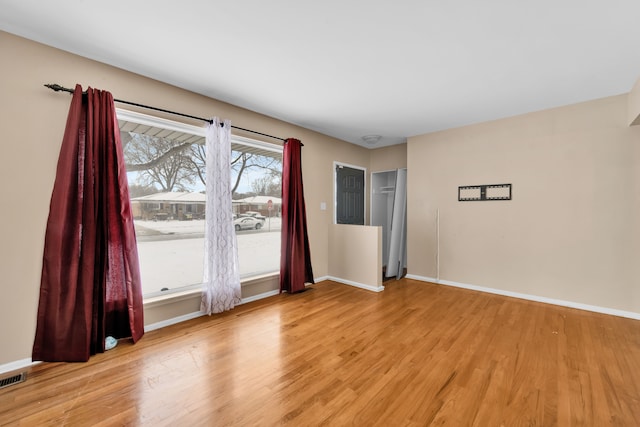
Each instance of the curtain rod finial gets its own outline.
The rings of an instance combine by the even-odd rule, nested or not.
[[[73,93],[74,91],[73,89],[69,89],[62,86],[56,83],[54,84],[44,84],[44,86],[48,88],[57,92],[62,91]]]

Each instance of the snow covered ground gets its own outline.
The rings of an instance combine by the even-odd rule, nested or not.
[[[135,220],[143,294],[159,292],[164,288],[172,289],[201,283],[203,270],[204,220],[182,221],[143,221]],[[263,229],[236,232],[238,243],[240,274],[242,278],[279,270],[281,218],[266,219]]]

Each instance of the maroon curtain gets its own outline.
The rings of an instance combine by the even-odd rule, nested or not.
[[[76,85],[71,103],[57,168],[46,231],[36,332],[32,356],[33,360],[52,361],[86,361],[91,354],[104,351],[106,335],[118,338],[132,337],[135,343],[143,334],[143,311],[138,258],[133,220],[130,208],[126,172],[117,120],[112,94],[90,88],[84,95],[80,85]]]
[[[289,139],[285,141],[283,155],[282,198],[281,262],[280,275],[280,292],[286,291],[292,293],[305,290],[305,283],[314,283],[307,230],[301,163],[301,142],[296,139]]]

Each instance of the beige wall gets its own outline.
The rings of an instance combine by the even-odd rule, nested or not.
[[[0,227],[2,242],[0,249],[1,292],[0,305],[0,365],[30,357],[35,325],[44,234],[56,165],[70,101],[68,94],[54,92],[42,86],[46,83],[57,83],[71,88],[77,83],[110,91],[115,97],[204,117],[215,115],[231,119],[233,124],[277,136],[300,138],[303,143],[303,172],[313,267],[316,278],[328,275],[328,229],[333,217],[333,161],[368,165],[369,150],[168,85],[8,34],[0,31],[0,51],[3,57],[3,69],[0,81],[0,121],[2,156],[0,199],[2,203]],[[149,324],[191,312],[198,307],[198,299],[191,298],[173,306],[155,305],[146,310]],[[267,288],[263,284],[257,288],[243,289],[243,294],[262,291]],[[327,202],[327,211],[320,211],[320,202]]]
[[[640,125],[640,79],[638,79],[628,96],[628,123],[632,125]]]
[[[408,272],[414,276],[436,277],[436,211],[440,211],[440,279],[460,283],[639,313],[640,307],[637,264],[639,257],[637,244],[638,200],[638,176],[640,128],[629,128],[627,121],[627,95],[622,95],[564,107],[410,138],[408,142]],[[513,201],[457,202],[457,186],[513,183]]]
[[[382,290],[382,228],[378,227],[342,224],[333,224],[329,230],[329,242],[331,249],[329,256],[329,275],[331,279],[375,291]]]
[[[173,294],[169,299],[164,296],[146,299],[144,305],[144,311],[145,329],[156,329],[167,324],[168,319],[172,324],[176,319],[180,319],[185,316],[192,317],[200,311],[201,300],[201,296],[200,292],[189,291],[183,293]],[[275,274],[257,278],[242,282],[241,295],[243,299],[254,299],[266,294],[272,294],[279,290],[279,275]]]
[[[401,144],[370,150],[370,166],[369,177],[372,172],[388,171],[407,167],[407,144]]]

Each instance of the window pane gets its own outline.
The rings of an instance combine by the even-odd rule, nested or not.
[[[232,159],[232,177],[234,225],[237,237],[241,279],[279,271],[280,267],[281,196],[282,148],[275,152],[239,144],[233,144]]]
[[[205,214],[205,156],[203,131],[199,136],[193,132],[174,130],[181,125],[174,122],[166,130],[158,125],[139,124],[128,117],[120,121],[130,194],[138,245],[143,293],[147,297],[201,286],[203,271],[204,228]],[[232,177],[234,223],[238,241],[240,274],[242,279],[279,271],[281,192],[281,147],[232,136]]]

